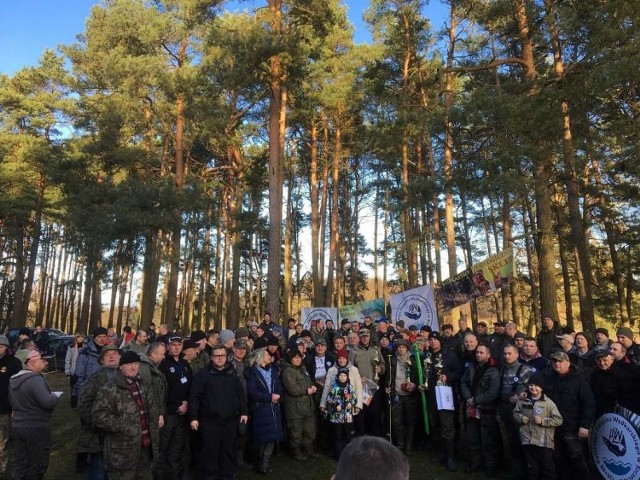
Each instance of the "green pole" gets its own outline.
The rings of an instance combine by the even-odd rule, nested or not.
[[[419,389],[421,400],[424,425],[426,434],[430,436],[430,431],[429,424],[427,403],[426,392],[420,388]],[[413,344],[414,355],[417,367],[419,383],[419,387],[423,386],[424,380],[423,375],[422,360],[421,360],[417,342]]]

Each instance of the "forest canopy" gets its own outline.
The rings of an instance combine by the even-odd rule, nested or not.
[[[638,186],[640,182],[640,8],[626,0],[448,0],[446,26],[437,30],[425,15],[425,0],[372,0],[364,16],[373,36],[369,44],[355,44],[345,4],[336,0],[268,0],[249,11],[230,11],[221,0],[109,0],[94,6],[76,42],[43,52],[38,65],[0,76],[0,320],[5,326],[42,325],[86,332],[101,323],[119,329],[127,323],[146,329],[152,321],[187,331],[197,328],[233,328],[268,309],[278,321],[296,316],[302,306],[342,306],[427,284],[436,285],[489,256],[512,246],[517,253],[517,279],[511,286],[469,305],[473,322],[483,315],[513,322],[532,334],[545,315],[591,333],[597,325],[633,325],[638,305],[640,267]],[[440,312],[442,322],[453,314]]]

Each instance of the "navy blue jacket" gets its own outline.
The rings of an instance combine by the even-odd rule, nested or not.
[[[281,410],[281,402],[276,403],[272,403],[272,393],[280,394],[282,402],[283,390],[279,370],[276,365],[272,365],[271,388],[268,387],[262,375],[256,366],[249,369],[246,374],[247,378],[247,389],[249,400],[249,408],[255,443],[258,445],[269,443],[280,442],[283,438],[283,426]]]

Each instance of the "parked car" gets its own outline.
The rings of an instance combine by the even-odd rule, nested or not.
[[[36,345],[39,350],[43,350],[47,342],[51,339],[60,336],[65,336],[66,334],[62,331],[58,329],[51,328],[43,329],[38,339],[36,339]],[[7,336],[10,343],[12,345],[16,342],[18,338],[18,334],[21,328],[10,328],[7,332]],[[34,328],[29,328],[30,333],[33,339]]]
[[[74,336],[64,335],[50,338],[44,345],[44,347],[40,350],[43,352],[43,356],[52,358],[49,359],[49,365],[52,370],[60,370],[64,371],[65,365],[65,361],[68,348],[74,341]]]

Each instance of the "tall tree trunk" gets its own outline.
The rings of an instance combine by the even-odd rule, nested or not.
[[[317,125],[316,121],[312,118],[310,129],[310,141],[309,145],[310,153],[310,175],[309,180],[311,212],[311,240],[312,272],[313,306],[322,306],[324,301],[324,294],[322,281],[324,274],[320,269],[320,250],[319,246],[324,244],[324,240],[319,238],[320,227],[318,177],[317,173],[318,167],[318,150]]]
[[[269,147],[269,169],[268,173],[269,195],[269,247],[266,300],[268,309],[274,322],[278,323],[280,319],[282,249],[282,216],[283,194],[284,142],[286,123],[286,112],[287,98],[286,89],[283,84],[284,73],[280,57],[275,55],[270,58],[270,100],[268,125]],[[268,0],[268,4],[271,15],[272,36],[279,38],[282,33],[282,0]]]
[[[539,261],[541,316],[558,319],[557,300],[557,291],[553,228],[553,221],[550,200],[550,182],[548,153],[544,145],[544,140],[540,138],[538,151],[533,153],[534,172],[534,195],[536,202],[536,215],[540,248]],[[537,73],[534,58],[534,51],[530,32],[525,0],[514,0],[515,12],[522,49],[522,59],[524,63],[524,71],[525,81],[531,84],[529,93],[532,97],[538,92],[534,81],[537,77]]]
[[[115,314],[117,293],[121,280],[120,271],[123,260],[124,243],[122,239],[118,241],[118,242],[114,256],[113,269],[110,304],[108,318],[108,327],[113,327]]]
[[[563,130],[562,134],[563,154],[565,166],[563,175],[567,193],[567,201],[572,239],[576,250],[579,267],[578,272],[581,276],[579,284],[580,316],[582,323],[583,331],[588,331],[593,333],[596,327],[593,307],[592,290],[592,275],[588,236],[585,231],[580,210],[580,198],[577,160],[574,146],[569,102],[565,99],[561,104],[561,111],[563,119]],[[555,18],[554,5],[551,0],[544,0],[546,11],[546,18],[551,36],[551,40],[554,52],[554,62],[555,72],[558,78],[563,78],[565,74],[557,22]]]
[[[334,277],[336,272],[339,243],[339,177],[342,152],[342,146],[341,131],[340,127],[336,125],[332,173],[332,186],[331,217],[329,251],[329,257],[327,279],[325,299],[325,306],[334,306]]]
[[[530,220],[531,215],[530,210],[530,205],[528,200],[525,195],[523,210],[523,227],[525,239],[525,246],[527,258],[527,262],[530,275],[531,303],[532,310],[529,321],[529,334],[534,334],[531,325],[536,326],[537,322],[541,322],[539,285],[539,271],[537,263],[537,257],[534,255],[535,247],[532,243],[532,223]]]
[[[291,316],[292,310],[292,253],[291,248],[293,221],[292,222],[293,209],[292,202],[293,178],[294,176],[292,172],[289,172],[287,186],[286,216],[285,225],[283,268],[283,324],[285,324]]]
[[[449,278],[453,278],[457,273],[457,262],[455,240],[454,205],[452,188],[453,176],[453,141],[451,119],[450,120],[453,101],[453,72],[446,72],[445,77],[444,106],[444,127],[445,131],[444,152],[444,169],[445,193],[445,214],[446,236],[448,259]],[[447,68],[450,69],[453,65],[455,57],[455,50],[457,23],[457,15],[455,3],[451,1],[448,34],[449,41],[447,47]]]
[[[140,328],[147,329],[153,321],[157,297],[161,263],[160,240],[162,233],[153,232],[145,234],[145,248],[143,264],[143,277],[141,297],[140,320]]]

